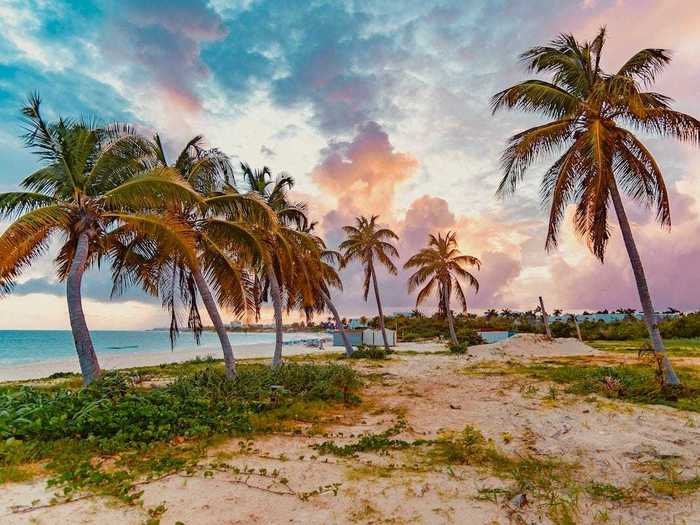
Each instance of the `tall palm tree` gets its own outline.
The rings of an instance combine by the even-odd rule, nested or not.
[[[624,207],[620,189],[630,198],[654,208],[657,220],[664,226],[671,227],[669,197],[660,168],[649,150],[635,135],[634,130],[698,144],[700,140],[700,121],[670,108],[670,97],[647,90],[670,60],[670,53],[663,49],[643,49],[634,54],[614,73],[605,73],[600,66],[606,35],[603,27],[592,41],[580,43],[571,34],[563,34],[547,45],[532,48],[520,56],[531,72],[551,74],[550,80],[528,80],[510,87],[494,96],[491,103],[494,112],[504,108],[516,108],[541,114],[551,119],[548,123],[523,131],[511,137],[502,157],[503,176],[497,192],[503,195],[513,192],[531,164],[544,155],[565,151],[544,175],[541,187],[542,200],[550,204],[549,227],[546,243],[547,250],[556,246],[559,228],[569,203],[576,203],[574,226],[577,232],[587,240],[591,250],[602,262],[609,237],[608,206],[612,202],[631,263],[652,344],[663,371],[665,382],[673,385],[679,383],[664,348],[641,261]]]
[[[464,255],[459,251],[455,232],[448,232],[444,236],[439,233],[428,237],[428,245],[410,258],[404,265],[404,269],[417,268],[408,281],[408,287],[409,293],[425,284],[418,294],[416,300],[417,307],[424,302],[437,291],[438,297],[438,312],[447,318],[450,336],[454,344],[458,344],[451,307],[452,292],[454,291],[463,312],[468,308],[465,294],[460,283],[460,279],[464,280],[478,292],[479,284],[477,280],[465,267],[474,266],[478,269],[481,263],[476,257]]]
[[[339,252],[327,249],[325,243],[321,237],[312,233],[317,223],[311,222],[302,232],[307,235],[306,240],[300,248],[305,266],[304,273],[311,277],[307,281],[310,294],[305,293],[303,289],[297,292],[297,305],[307,313],[307,318],[314,313],[322,314],[326,307],[331,313],[336,327],[340,331],[346,351],[346,355],[350,356],[353,350],[350,340],[341,317],[331,298],[331,289],[335,288],[342,291],[343,285],[336,269],[342,262],[342,257]],[[307,295],[311,295],[311,301],[307,300]]]
[[[236,377],[235,358],[219,308],[220,306],[240,316],[255,308],[254,289],[254,277],[250,269],[251,260],[265,250],[255,233],[255,227],[270,228],[275,222],[274,212],[255,194],[240,194],[231,183],[232,170],[227,156],[217,149],[205,149],[203,136],[195,136],[186,145],[170,167],[193,187],[201,198],[200,203],[176,202],[167,206],[168,212],[190,228],[196,243],[196,259],[182,257],[179,253],[162,250],[145,238],[130,238],[120,248],[114,269],[115,291],[120,292],[126,283],[140,284],[144,289],[160,296],[171,315],[171,342],[179,332],[178,311],[183,307],[188,313],[188,325],[198,341],[202,328],[197,301],[198,293],[218,335],[224,358],[226,377]],[[168,162],[160,137],[156,135],[150,145],[152,153],[150,162],[156,166],[168,167]]]
[[[186,258],[193,256],[193,240],[184,224],[175,217],[165,214],[153,214],[148,211],[171,201],[197,202],[200,198],[178,174],[168,169],[144,170],[140,159],[147,155],[147,147],[144,140],[128,127],[119,125],[99,126],[92,122],[60,118],[55,122],[45,122],[40,109],[41,101],[38,95],[32,95],[22,111],[25,119],[25,145],[46,165],[21,181],[22,190],[0,194],[0,214],[4,218],[16,218],[0,237],[0,290],[7,294],[24,269],[47,250],[51,239],[60,234],[64,240],[56,259],[58,278],[65,282],[70,324],[84,382],[88,384],[98,377],[101,371],[82,308],[81,284],[84,271],[108,255],[115,236],[129,234],[148,236],[168,250],[180,253]]]
[[[259,195],[275,214],[276,220],[276,227],[258,228],[257,233],[263,241],[266,255],[259,259],[258,272],[261,283],[260,300],[265,301],[269,297],[273,306],[276,338],[272,366],[279,367],[282,363],[283,331],[283,309],[286,297],[288,305],[291,295],[291,290],[303,286],[297,279],[304,278],[303,270],[304,264],[300,253],[293,248],[300,242],[305,242],[301,232],[308,224],[304,203],[291,202],[288,191],[294,186],[294,178],[284,173],[273,179],[271,171],[267,167],[257,170],[242,162],[243,176],[250,190]]]
[[[343,227],[346,237],[339,247],[343,255],[343,266],[354,260],[360,262],[364,270],[363,294],[366,302],[369,293],[370,281],[372,282],[378,310],[380,327],[386,349],[389,350],[388,341],[385,328],[384,317],[376,274],[375,259],[393,275],[398,274],[397,269],[391,259],[393,257],[398,258],[399,254],[396,248],[390,241],[398,240],[398,235],[389,228],[380,228],[377,224],[378,215],[368,218],[361,216],[356,218],[356,224]]]

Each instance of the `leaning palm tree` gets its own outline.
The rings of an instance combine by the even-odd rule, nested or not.
[[[480,268],[480,261],[476,257],[460,254],[454,232],[448,232],[445,236],[439,234],[435,235],[431,234],[428,238],[428,245],[410,258],[404,265],[404,269],[417,268],[408,281],[408,287],[409,293],[425,284],[418,294],[416,300],[416,308],[437,291],[438,297],[438,313],[447,318],[450,335],[453,343],[458,344],[451,307],[452,292],[454,291],[463,312],[468,308],[465,294],[460,283],[460,279],[464,280],[478,292],[479,284],[477,280],[465,267],[472,266]]]
[[[294,249],[295,245],[306,243],[302,231],[308,225],[305,204],[292,202],[289,197],[289,190],[294,186],[294,178],[284,173],[273,179],[271,171],[266,167],[260,170],[252,169],[249,165],[242,163],[243,176],[250,190],[258,195],[274,212],[276,219],[276,226],[266,228],[259,228],[255,231],[263,241],[266,254],[259,259],[258,272],[261,293],[259,295],[259,301],[271,300],[274,314],[276,339],[272,363],[272,367],[279,367],[282,363],[283,331],[283,308],[286,301],[289,305],[292,295],[291,290],[303,288],[309,293],[308,287],[298,280],[304,277],[304,262],[299,251]]]
[[[399,272],[390,258],[399,256],[398,251],[391,241],[398,240],[398,236],[391,229],[378,227],[377,222],[378,216],[374,215],[368,219],[364,216],[356,217],[356,225],[343,227],[346,237],[339,247],[343,255],[343,267],[353,260],[359,261],[364,270],[363,294],[366,302],[369,293],[370,281],[372,282],[378,310],[380,327],[386,349],[389,350],[388,341],[385,328],[384,318],[375,268],[375,259],[388,270],[390,274],[395,275]]]
[[[342,256],[338,251],[328,250],[322,238],[312,232],[317,224],[313,222],[302,230],[306,237],[297,252],[301,254],[304,267],[303,273],[310,278],[300,280],[306,285],[296,291],[295,296],[297,308],[304,310],[309,319],[313,313],[322,314],[327,308],[331,313],[337,329],[341,333],[347,356],[351,356],[353,349],[347,331],[337,308],[331,298],[331,288],[342,291],[343,285],[336,269],[342,262]]]
[[[119,246],[119,252],[114,258],[114,291],[118,293],[128,284],[139,284],[147,291],[160,296],[171,317],[170,333],[172,343],[179,332],[178,311],[183,309],[188,312],[187,324],[197,340],[203,328],[196,297],[201,298],[218,336],[224,357],[225,373],[228,378],[236,377],[235,358],[219,308],[225,308],[240,317],[255,308],[254,293],[254,277],[250,269],[252,261],[264,251],[261,242],[254,233],[255,228],[268,229],[276,222],[272,210],[254,194],[240,194],[231,183],[232,170],[227,155],[217,149],[205,149],[202,136],[196,136],[186,144],[170,167],[190,184],[201,198],[199,203],[175,202],[167,206],[168,212],[190,228],[196,244],[196,255],[195,259],[183,257],[180,253],[165,251],[146,238],[132,237]],[[152,154],[149,160],[155,166],[167,167],[168,163],[160,137],[156,135],[150,145]]]
[[[175,217],[164,213],[156,214],[148,212],[170,201],[197,202],[200,198],[178,174],[166,168],[144,171],[141,159],[148,154],[145,142],[128,127],[119,125],[99,126],[93,123],[62,118],[55,122],[46,122],[41,113],[39,95],[32,95],[23,111],[26,132],[24,144],[46,164],[21,182],[22,190],[0,194],[0,214],[5,218],[16,218],[0,237],[0,290],[5,293],[9,292],[24,269],[47,250],[51,239],[60,235],[64,241],[56,258],[58,278],[65,282],[70,324],[84,382],[88,384],[98,377],[101,371],[82,308],[81,285],[83,273],[108,255],[115,236],[129,233],[149,237],[168,250],[180,253],[186,258],[193,256],[193,240],[184,224]]]
[[[580,43],[571,34],[563,34],[547,45],[532,48],[520,56],[531,72],[551,74],[550,80],[526,80],[495,95],[491,101],[493,112],[506,108],[516,108],[541,114],[552,119],[548,123],[523,131],[511,137],[502,157],[504,175],[497,192],[503,196],[514,191],[530,165],[544,155],[563,150],[562,154],[545,174],[541,186],[541,197],[550,207],[546,249],[557,246],[558,232],[567,207],[571,202],[576,204],[574,223],[576,231],[586,239],[593,254],[602,261],[610,234],[608,209],[610,201],[615,211],[634,274],[649,334],[666,383],[679,384],[678,379],[665,352],[641,261],[623,204],[620,189],[631,199],[654,208],[657,220],[664,226],[671,227],[669,197],[660,168],[649,150],[632,131],[671,137],[696,144],[700,142],[700,121],[670,108],[670,97],[647,90],[670,60],[670,53],[663,49],[643,49],[632,56],[615,73],[606,73],[600,68],[605,39],[604,27],[592,41]]]

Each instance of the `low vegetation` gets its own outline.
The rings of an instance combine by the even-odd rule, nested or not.
[[[499,315],[494,311],[483,316],[463,314],[455,316],[455,328],[459,341],[467,341],[471,345],[483,343],[477,332],[483,330],[498,330],[522,333],[543,333],[544,329],[541,322],[541,317],[531,312],[520,313],[507,311]],[[598,343],[604,341],[625,341],[636,347],[645,342],[648,346],[648,332],[644,321],[631,317],[625,320],[607,323],[588,321],[579,323],[583,340]],[[445,316],[435,315],[428,317],[419,313],[413,316],[397,315],[387,320],[387,326],[398,330],[401,341],[417,341],[449,336],[448,323]],[[660,331],[671,352],[678,346],[687,346],[699,349],[695,355],[700,354],[700,311],[665,320],[659,324]],[[575,325],[571,322],[555,321],[549,325],[554,337],[577,337]],[[376,320],[371,320],[369,325],[376,326]]]
[[[391,350],[386,350],[385,348],[376,346],[360,345],[353,352],[349,357],[353,359],[363,359],[363,358],[375,360],[380,360],[387,359],[392,352]]]
[[[635,354],[649,350],[649,343],[647,339],[634,339],[630,340],[619,341],[611,340],[601,340],[591,341],[587,343],[594,348],[604,351],[611,352],[631,353]],[[664,342],[667,351],[670,355],[678,357],[700,357],[700,338],[692,338],[688,339],[678,338],[673,339],[666,339]]]
[[[163,375],[111,373],[85,388],[72,388],[70,378],[57,384],[6,386],[0,390],[0,479],[13,482],[28,475],[27,465],[43,462],[52,477],[49,484],[63,489],[66,495],[82,490],[117,496],[126,501],[137,498],[133,488],[137,479],[195,467],[198,459],[209,445],[226,436],[243,436],[278,428],[277,423],[318,413],[319,407],[358,402],[359,378],[351,368],[336,364],[289,364],[277,369],[259,364],[241,365],[237,381],[226,380],[222,366],[196,362],[172,367],[196,369],[190,373],[171,378],[166,365]]]
[[[523,374],[539,380],[555,382],[566,386],[561,391],[569,394],[588,395],[593,394],[635,403],[648,404],[659,404],[692,411],[700,411],[700,373],[693,367],[678,367],[678,372],[683,382],[682,386],[664,385],[660,379],[658,371],[653,364],[646,362],[626,364],[591,363],[589,357],[584,359],[578,358],[554,359],[532,364],[523,364],[515,363],[492,365],[485,363],[465,369],[465,373],[472,374],[502,375],[508,373]]]

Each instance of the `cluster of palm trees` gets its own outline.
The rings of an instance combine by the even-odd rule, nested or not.
[[[237,186],[228,157],[219,150],[204,148],[202,136],[193,138],[172,163],[168,161],[159,137],[145,138],[128,126],[103,126],[61,118],[49,123],[42,118],[39,98],[33,95],[24,109],[27,145],[45,164],[22,182],[23,191],[0,194],[0,216],[16,218],[0,238],[0,292],[8,292],[25,267],[48,249],[51,237],[62,234],[62,243],[56,260],[59,278],[66,281],[70,321],[83,376],[88,383],[101,373],[81,305],[81,280],[85,269],[106,258],[111,261],[115,294],[135,285],[160,298],[171,315],[171,337],[179,331],[178,311],[187,310],[187,325],[197,336],[203,327],[197,303],[200,296],[221,340],[227,376],[235,376],[235,359],[218,309],[223,308],[240,315],[252,311],[259,313],[261,303],[269,300],[273,304],[277,333],[273,365],[282,363],[282,311],[300,310],[309,315],[328,309],[342,329],[341,319],[331,300],[331,290],[343,288],[336,269],[358,260],[364,269],[364,297],[374,290],[384,344],[388,345],[376,271],[378,265],[397,275],[396,233],[379,225],[377,216],[357,218],[355,225],[346,226],[340,253],[328,250],[307,216],[304,204],[290,201],[291,176],[273,177],[268,169],[256,170],[242,164],[245,192]],[[642,49],[611,74],[603,71],[600,64],[606,36],[603,28],[592,41],[581,43],[568,33],[522,54],[521,58],[531,72],[549,74],[549,80],[530,79],[507,88],[492,98],[492,110],[520,109],[541,114],[553,120],[512,136],[502,156],[503,177],[497,191],[502,196],[514,192],[530,166],[546,154],[562,154],[544,174],[540,196],[550,207],[546,249],[555,247],[568,204],[575,204],[574,226],[602,263],[610,234],[607,210],[612,203],[629,256],[653,347],[667,384],[679,384],[662,342],[641,261],[620,193],[653,208],[661,225],[670,226],[669,195],[658,163],[632,130],[700,144],[700,121],[672,109],[670,97],[648,90],[671,57],[664,49]],[[437,293],[439,310],[448,320],[451,339],[457,341],[451,309],[453,293],[464,311],[467,303],[461,280],[478,290],[478,282],[466,268],[481,265],[477,258],[460,254],[454,232],[429,236],[427,247],[406,261],[405,268],[415,269],[408,282],[409,292],[421,287],[415,306]],[[343,330],[347,353],[353,351]]]
[[[433,295],[438,295],[438,314],[447,319],[451,341],[458,343],[451,306],[454,291],[463,312],[467,310],[467,300],[460,281],[464,280],[478,292],[479,284],[476,278],[466,269],[470,266],[480,267],[480,261],[475,257],[461,254],[457,245],[456,234],[448,231],[444,236],[440,233],[429,235],[427,246],[408,259],[404,265],[404,269],[416,268],[408,281],[408,291],[412,292],[420,286],[425,285],[417,295],[416,308],[424,303]],[[342,251],[341,268],[353,261],[358,261],[362,265],[364,273],[363,293],[366,301],[372,285],[377,305],[379,326],[382,333],[385,349],[389,349],[376,270],[376,264],[381,265],[392,275],[396,275],[398,270],[392,259],[400,257],[398,251],[392,242],[398,240],[398,235],[390,229],[379,225],[377,221],[379,217],[375,215],[368,218],[364,216],[357,217],[355,225],[343,227],[347,238],[339,245]]]
[[[291,202],[288,194],[294,180],[284,175],[274,178],[268,169],[256,170],[242,164],[245,192],[235,183],[229,158],[218,149],[207,149],[201,136],[194,137],[171,162],[158,135],[148,139],[125,125],[99,126],[92,122],[62,118],[50,123],[43,118],[39,96],[32,95],[23,109],[26,146],[41,159],[43,167],[21,181],[22,190],[0,194],[0,216],[15,219],[0,237],[0,292],[9,293],[22,271],[47,250],[53,238],[61,237],[56,261],[58,278],[65,281],[70,323],[84,383],[90,383],[102,373],[82,308],[81,283],[85,270],[107,259],[111,264],[114,296],[133,285],[160,299],[171,315],[170,333],[173,341],[180,329],[180,315],[186,311],[186,324],[198,339],[203,327],[199,307],[200,298],[219,337],[228,378],[236,376],[235,359],[220,312],[221,308],[238,315],[260,311],[262,301],[272,301],[278,330],[273,366],[282,364],[282,311],[301,310],[310,315],[328,308],[342,328],[337,310],[331,303],[331,289],[343,287],[335,267],[338,259],[313,232],[303,204]]]

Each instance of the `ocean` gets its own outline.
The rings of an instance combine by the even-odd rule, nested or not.
[[[0,330],[0,367],[7,366],[28,365],[50,361],[77,358],[71,332],[67,330]],[[94,346],[98,357],[107,354],[120,354],[160,352],[171,350],[168,332],[159,330],[145,331],[97,331],[91,331]],[[218,336],[213,332],[204,332],[198,348],[191,333],[182,332],[172,352],[194,348],[220,350]],[[275,333],[251,333],[229,332],[228,336],[234,349],[262,343],[274,343]],[[284,339],[286,343],[308,339],[316,339],[325,334],[313,333],[285,333]]]

